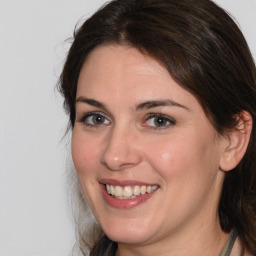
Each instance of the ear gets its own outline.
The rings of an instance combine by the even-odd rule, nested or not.
[[[247,112],[245,111],[241,111],[237,116],[237,126],[225,136],[227,136],[227,143],[225,146],[225,148],[220,160],[220,169],[224,171],[229,171],[235,168],[241,160],[243,157],[247,149],[250,138],[253,123],[251,115]]]

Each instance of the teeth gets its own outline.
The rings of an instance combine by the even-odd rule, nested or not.
[[[132,196],[132,190],[131,186],[126,186],[123,191],[122,196],[124,197],[128,197]]]
[[[114,195],[118,197],[122,197],[122,192],[123,194],[122,188],[120,186],[116,186],[114,190],[115,191]]]
[[[140,193],[140,188],[137,184],[133,189],[133,195],[139,195]]]
[[[148,186],[146,190],[147,194],[148,193],[152,192],[152,187],[150,186]]]
[[[107,184],[106,183],[106,187],[108,194],[110,194],[120,199],[126,199],[135,198],[136,196],[143,195],[147,193],[150,193],[158,188],[158,186],[157,185],[151,186],[144,186],[146,185],[141,186],[137,185],[133,187],[131,186],[127,186],[123,187],[119,186],[115,186]]]
[[[115,195],[115,190],[114,186],[111,185],[110,188],[110,193],[111,195]]]
[[[142,186],[141,189],[141,194],[144,195],[145,194],[147,190],[146,186]]]

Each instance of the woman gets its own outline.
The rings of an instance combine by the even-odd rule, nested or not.
[[[256,255],[256,136],[255,132],[256,114],[256,75],[254,62],[242,33],[226,12],[209,0],[117,0],[111,2],[97,12],[82,25],[75,34],[60,80],[60,89],[65,98],[65,107],[69,114],[72,131],[72,155],[81,189],[80,195],[89,205],[99,225],[90,229],[78,223],[80,251],[85,255],[88,247],[91,255]]]

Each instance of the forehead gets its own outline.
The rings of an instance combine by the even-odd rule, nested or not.
[[[81,70],[79,78],[83,78],[85,75],[87,79],[92,78],[94,79],[103,79],[99,75],[111,74],[113,79],[114,74],[116,78],[123,76],[135,75],[139,75],[144,76],[143,78],[155,76],[164,76],[169,79],[170,77],[168,72],[159,62],[148,56],[142,53],[135,48],[130,47],[126,46],[114,45],[104,45],[106,46],[101,46],[92,51],[86,60]]]
[[[133,95],[140,93],[147,94],[149,98],[155,95],[173,97],[179,94],[193,96],[174,81],[165,67],[156,60],[148,56],[143,54],[137,49],[129,47],[116,45],[108,45],[99,47],[92,51],[86,60],[80,72],[78,83],[78,90],[77,94],[83,93],[90,94],[94,94],[100,91],[105,91],[109,94],[133,92]]]

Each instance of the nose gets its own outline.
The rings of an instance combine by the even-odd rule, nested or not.
[[[115,127],[107,137],[105,143],[105,147],[102,156],[101,163],[105,165],[109,170],[116,171],[121,170],[127,168],[133,167],[139,164],[141,160],[141,156],[138,147],[138,140],[134,133],[136,132],[126,129],[119,128]]]

